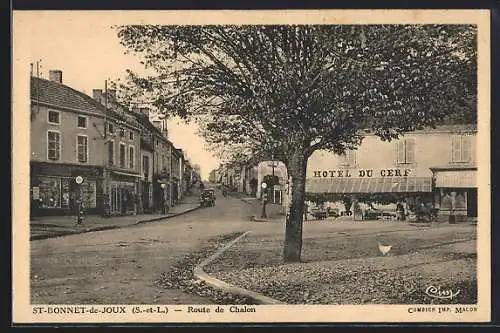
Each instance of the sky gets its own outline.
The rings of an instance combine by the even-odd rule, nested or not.
[[[57,69],[63,71],[63,84],[92,96],[92,89],[104,89],[104,83],[106,79],[123,78],[126,69],[139,71],[143,68],[138,59],[131,55],[124,55],[124,47],[120,45],[116,32],[111,28],[113,17],[107,16],[105,20],[92,19],[86,15],[68,15],[63,13],[47,12],[39,12],[33,15],[27,15],[19,19],[22,23],[22,36],[29,45],[30,54],[25,56],[31,62],[41,61],[40,77],[48,78],[49,70]],[[204,140],[196,135],[196,125],[187,125],[176,119],[169,121],[169,138],[177,148],[181,148],[186,152],[191,163],[200,165],[202,179],[207,179],[211,170],[217,168],[219,163],[218,159],[204,149]],[[16,28],[13,35],[16,36]]]

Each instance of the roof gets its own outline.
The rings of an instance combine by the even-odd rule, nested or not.
[[[31,77],[30,84],[30,97],[32,101],[48,104],[56,107],[70,109],[87,112],[98,113],[116,118],[116,119],[125,121],[126,119],[122,116],[114,111],[110,108],[106,109],[104,105],[95,100],[91,97],[81,92],[63,84],[41,78]]]
[[[84,111],[105,114],[105,107],[87,95],[63,84],[51,81],[41,78],[31,77],[30,88],[31,100],[37,101],[41,103],[46,103],[58,107]]]

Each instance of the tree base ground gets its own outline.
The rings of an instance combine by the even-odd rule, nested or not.
[[[477,261],[476,246],[476,230],[474,226],[462,225],[421,229],[405,225],[398,228],[388,223],[386,228],[362,228],[326,230],[316,229],[304,235],[302,263],[283,264],[282,260],[283,236],[278,233],[270,234],[251,234],[224,253],[217,261],[206,267],[206,271],[224,281],[288,303],[299,304],[471,304],[477,303],[477,291],[476,268]],[[429,285],[444,289],[460,290],[459,294],[451,299],[432,298],[424,293]],[[393,246],[388,255],[382,256],[377,245],[379,241]]]

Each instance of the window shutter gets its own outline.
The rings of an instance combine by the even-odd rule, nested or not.
[[[462,137],[462,161],[465,162],[469,162],[471,159],[471,141],[469,137]]]
[[[454,137],[452,141],[452,162],[460,162],[461,158],[461,142],[460,137]]]
[[[397,163],[404,163],[405,161],[405,147],[404,140],[399,140],[397,143]]]
[[[406,142],[406,163],[414,163],[415,161],[415,139],[413,138],[411,139],[407,139]]]

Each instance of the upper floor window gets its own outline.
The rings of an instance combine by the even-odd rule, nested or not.
[[[135,167],[135,150],[134,146],[129,146],[129,167],[130,169],[134,169]]]
[[[112,123],[108,123],[108,131],[111,135],[112,134],[114,133],[114,125]]]
[[[134,133],[135,132],[131,131],[129,133],[129,138],[130,140],[134,140]]]
[[[149,173],[149,157],[147,156],[143,156],[142,164],[143,172],[145,178],[148,179]]]
[[[78,135],[77,138],[77,158],[78,162],[83,163],[87,163],[88,161],[88,140],[87,136],[82,135]]]
[[[58,132],[52,131],[48,131],[47,138],[48,145],[47,146],[47,156],[49,160],[53,160],[55,161],[60,159],[60,133]]]
[[[126,155],[126,149],[125,144],[121,143],[120,142],[119,159],[119,164],[121,168],[125,168],[126,164],[126,158],[125,153]]]
[[[108,162],[110,166],[114,165],[114,140],[113,142],[112,140],[108,142]]]
[[[356,151],[354,150],[346,150],[344,154],[342,155],[341,156],[340,165],[343,166],[354,166],[356,163]]]
[[[414,138],[410,138],[408,139],[402,139],[397,142],[397,163],[400,164],[410,164],[415,162],[415,140]]]
[[[452,163],[461,163],[470,162],[471,160],[472,151],[471,138],[467,136],[457,136],[452,138]]]
[[[55,124],[59,125],[60,123],[60,112],[58,111],[53,110],[49,110],[48,113],[48,123],[51,124]]]
[[[87,127],[87,117],[83,116],[78,116],[77,119],[77,127],[80,128],[86,129]]]

